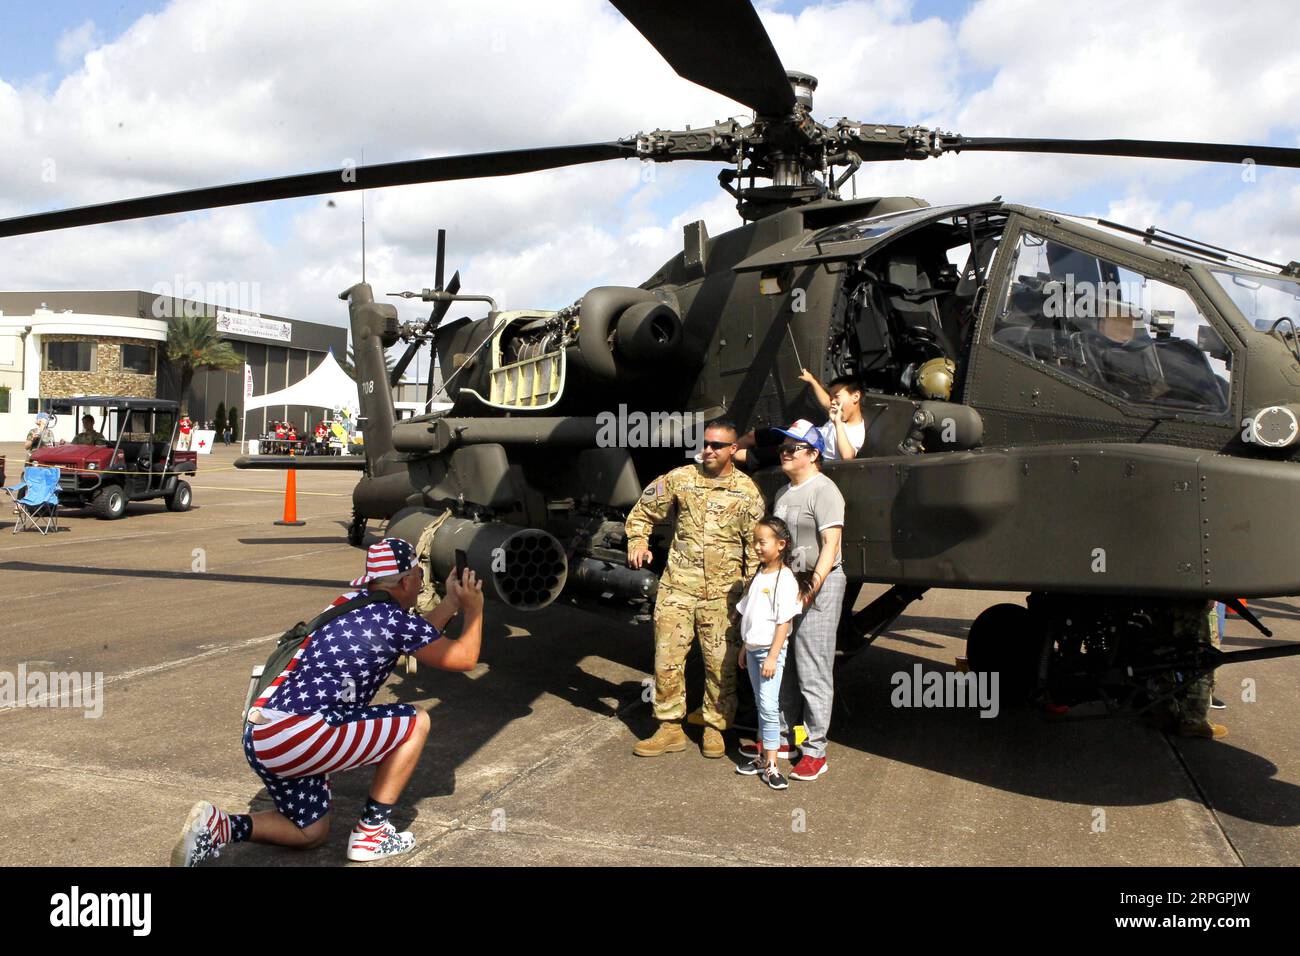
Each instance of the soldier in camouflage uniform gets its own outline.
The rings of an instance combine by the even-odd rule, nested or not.
[[[625,520],[629,564],[637,569],[651,560],[648,542],[653,524],[674,516],[673,536],[666,568],[660,582],[654,615],[656,648],[654,713],[661,725],[653,736],[636,744],[633,752],[643,757],[685,750],[685,660],[691,644],[698,636],[705,666],[704,731],[702,750],[706,757],[723,757],[725,747],[721,732],[729,727],[736,710],[736,664],[740,641],[734,608],[759,566],[752,535],[755,523],[765,514],[765,500],[751,479],[732,465],[737,435],[733,424],[716,420],[704,429],[704,449],[694,463],[674,470],[650,483]]]
[[[1184,696],[1173,700],[1152,717],[1156,726],[1187,737],[1199,737],[1218,740],[1227,736],[1227,727],[1211,722],[1208,718],[1214,684],[1214,676],[1212,672],[1192,682]],[[1172,608],[1172,627],[1175,635],[1188,645],[1208,644],[1218,648],[1220,641],[1215,601],[1177,601]]]

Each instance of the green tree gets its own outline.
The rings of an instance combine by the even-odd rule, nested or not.
[[[232,441],[240,441],[239,434],[241,423],[237,406],[232,406],[229,411],[228,416],[228,420],[232,433]]]
[[[181,414],[188,415],[188,392],[196,372],[200,370],[231,371],[242,369],[243,360],[228,342],[221,339],[217,331],[215,317],[199,316],[182,316],[170,322],[165,354],[180,374]]]
[[[215,416],[213,420],[217,435],[219,440],[226,421],[227,412],[224,400],[218,404]]]

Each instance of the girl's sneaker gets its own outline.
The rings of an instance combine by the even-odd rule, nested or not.
[[[379,826],[368,826],[359,821],[349,837],[346,857],[350,861],[365,862],[377,860],[407,852],[415,847],[415,839],[409,831],[400,832],[390,823],[386,822]]]
[[[751,776],[760,774],[766,767],[765,759],[760,755],[747,762],[736,765],[736,773],[738,774]]]
[[[788,788],[788,783],[780,773],[775,764],[771,764],[762,769],[761,775],[762,779],[771,789],[778,790],[783,790]]]
[[[782,742],[778,750],[778,757],[785,760],[798,761],[801,754],[799,747]],[[741,744],[740,749],[741,756],[752,757],[763,757],[763,748],[759,742]]]

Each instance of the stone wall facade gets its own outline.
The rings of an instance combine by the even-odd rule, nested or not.
[[[123,369],[121,365],[121,344],[128,344],[151,346],[155,352],[155,367],[161,359],[163,343],[144,339],[109,337],[96,337],[69,334],[49,337],[45,341],[98,343],[96,372],[40,371],[40,394],[44,398],[67,397],[77,394],[140,398],[156,398],[157,374],[142,374]],[[44,354],[40,359],[44,365]]]

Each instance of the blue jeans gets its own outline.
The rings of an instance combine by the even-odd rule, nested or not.
[[[780,711],[779,696],[786,655],[789,645],[788,639],[780,650],[773,678],[762,677],[762,667],[770,652],[770,648],[745,648],[747,667],[756,703],[758,718],[759,737],[765,750],[777,750],[780,745]]]

